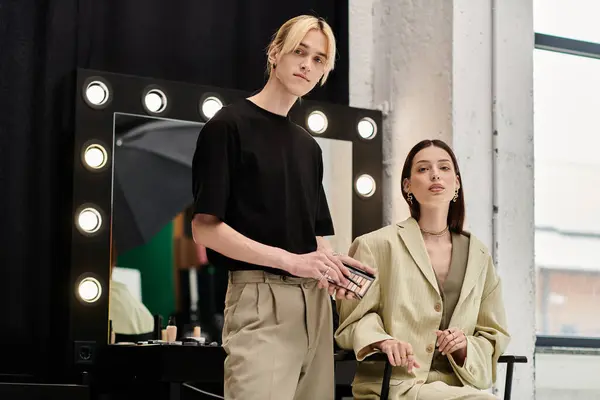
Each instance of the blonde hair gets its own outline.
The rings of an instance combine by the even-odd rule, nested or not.
[[[273,37],[267,49],[267,58],[276,52],[280,54],[287,54],[293,52],[300,44],[305,35],[311,30],[315,29],[323,33],[326,37],[328,42],[327,55],[323,76],[321,80],[321,86],[325,83],[329,74],[334,68],[336,52],[336,44],[334,35],[332,29],[324,19],[309,15],[300,15],[285,22],[279,29]],[[272,73],[273,65],[267,59],[267,71],[269,75]]]

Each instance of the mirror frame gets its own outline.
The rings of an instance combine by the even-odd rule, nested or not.
[[[70,295],[70,335],[75,365],[93,363],[93,357],[85,360],[78,356],[80,347],[107,344],[109,339],[108,314],[108,297],[109,293],[112,209],[114,134],[115,112],[187,121],[207,122],[200,110],[202,101],[209,95],[217,95],[225,105],[248,96],[247,92],[222,88],[83,69],[77,69],[77,90],[75,102],[75,122],[73,179],[70,287],[74,289]],[[382,113],[377,111],[302,99],[289,111],[291,120],[310,131],[307,126],[307,118],[310,112],[320,109],[328,118],[328,126],[325,132],[312,136],[352,142],[352,239],[382,227],[383,222],[382,185]],[[91,205],[99,209],[103,219],[103,226],[93,234],[83,234],[76,226],[76,213],[84,205]],[[92,143],[101,144],[107,151],[107,165],[99,171],[92,171],[83,164],[82,158],[83,150]],[[86,304],[76,296],[76,288],[79,280],[89,276],[96,278],[103,288],[100,298],[94,303]],[[167,105],[162,112],[155,114],[149,112],[143,104],[144,94],[153,89],[162,90],[168,98]],[[85,97],[86,87],[93,81],[101,81],[110,93],[108,98],[100,107],[89,103]],[[358,195],[355,188],[355,181],[362,174],[373,176],[376,186],[375,193],[368,199]],[[371,139],[364,139],[358,135],[358,122],[366,116],[376,123],[377,134]]]

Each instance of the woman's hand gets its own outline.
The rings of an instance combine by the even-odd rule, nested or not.
[[[457,328],[450,328],[443,331],[436,330],[438,350],[443,354],[441,355],[451,354],[460,360],[462,363],[466,357],[466,352],[467,342],[466,337],[463,331]]]
[[[420,366],[414,357],[413,350],[411,344],[393,339],[387,339],[373,344],[373,347],[379,349],[387,355],[392,366],[402,366],[407,367],[408,372],[412,373],[413,368],[420,368]]]

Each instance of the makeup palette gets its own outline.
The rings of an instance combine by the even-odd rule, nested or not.
[[[362,299],[365,295],[371,286],[374,280],[375,280],[375,276],[371,274],[353,267],[349,265],[344,263],[346,267],[350,272],[350,276],[345,276],[349,283],[346,285],[339,285],[329,280],[332,283],[349,291],[353,293],[357,298]]]

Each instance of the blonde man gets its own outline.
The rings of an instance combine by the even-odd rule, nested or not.
[[[295,102],[319,84],[323,85],[334,66],[336,48],[334,35],[329,25],[322,19],[304,15],[288,20],[276,33],[267,50],[269,80],[263,89],[253,96],[225,107],[206,124],[199,136],[193,166],[194,218],[192,224],[195,241],[208,248],[208,258],[215,265],[229,269],[229,283],[226,297],[223,346],[227,354],[225,365],[225,399],[269,399],[326,400],[334,398],[332,310],[329,295],[336,289],[328,280],[346,285],[348,271],[342,262],[373,272],[348,256],[335,255],[322,237],[335,233],[322,184],[323,164],[320,147],[304,129],[290,121],[287,114]],[[344,290],[338,289],[337,297],[345,296]]]

